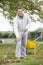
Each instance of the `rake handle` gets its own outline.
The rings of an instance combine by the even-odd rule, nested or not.
[[[16,42],[10,49],[6,55],[5,55],[3,59],[4,59],[8,56],[9,52],[10,54],[11,52],[14,48],[16,45],[16,44],[17,43],[21,40],[17,40]],[[24,32],[23,32],[22,36],[26,33]]]

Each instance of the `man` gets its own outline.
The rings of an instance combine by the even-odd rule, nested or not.
[[[16,41],[18,41],[16,45],[16,57],[17,59],[20,59],[22,56],[24,58],[26,57],[26,42],[27,42],[27,33],[24,33],[25,32],[28,30],[26,27],[28,25],[28,23],[30,23],[30,19],[27,13],[24,13],[23,9],[19,7],[17,10],[17,14],[13,21],[14,21],[14,32],[16,36]],[[24,33],[24,34],[23,33]],[[18,40],[19,40],[19,41]]]

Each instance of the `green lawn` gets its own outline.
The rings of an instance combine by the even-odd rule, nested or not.
[[[1,65],[43,65],[43,44],[40,43],[43,43],[43,42],[37,42],[38,45],[38,43],[41,44],[37,49],[37,54],[35,55],[33,54],[33,50],[32,52],[31,50],[32,54],[27,54],[27,58],[26,59],[22,59],[22,62],[16,63],[3,64],[0,64]],[[10,48],[13,44],[14,43],[10,43],[8,44],[9,43],[4,44],[0,43],[0,60],[1,60]],[[10,59],[8,58],[14,59],[15,57],[15,47],[12,51],[11,55],[10,53],[7,59]]]

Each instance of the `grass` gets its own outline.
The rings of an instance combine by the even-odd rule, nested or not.
[[[19,62],[19,63],[0,64],[0,65],[43,65],[43,42],[37,42],[37,44],[40,43],[41,45],[37,48],[37,54],[35,55],[32,53],[32,54],[27,54],[27,58],[26,59],[22,59],[23,60],[23,62]],[[0,43],[0,61],[4,56],[10,48],[10,47],[12,47],[13,43],[9,43],[9,44],[8,43],[5,43],[5,44]],[[11,58],[11,59],[14,59],[15,58],[15,48],[13,49],[11,54],[10,53],[7,59]],[[33,51],[32,52],[33,52]]]

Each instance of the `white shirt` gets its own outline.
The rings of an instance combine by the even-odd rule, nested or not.
[[[28,25],[31,21],[29,15],[27,13],[23,13],[23,18],[19,17],[18,15],[14,18],[13,23],[14,21],[14,32],[17,38],[18,37],[20,36],[20,33],[24,32],[24,30]]]

